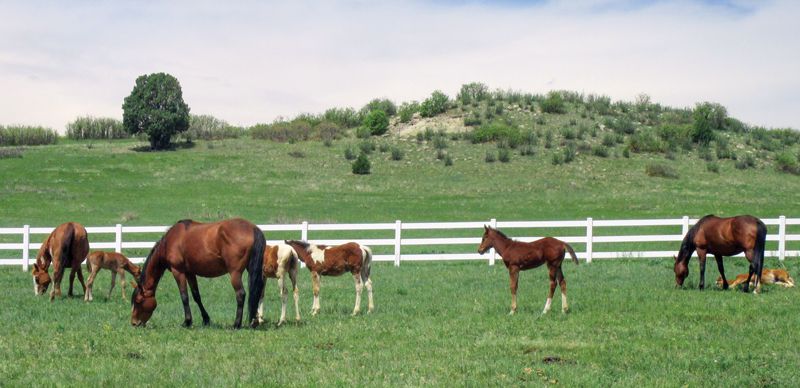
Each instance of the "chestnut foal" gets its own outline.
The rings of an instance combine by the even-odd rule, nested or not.
[[[85,290],[85,285],[80,265],[84,260],[89,251],[89,243],[86,229],[80,224],[73,222],[68,222],[58,226],[42,244],[38,252],[32,273],[34,285],[34,291],[36,295],[43,295],[52,281],[48,272],[49,267],[52,261],[54,267],[53,276],[54,287],[50,293],[50,302],[57,296],[61,296],[61,281],[66,268],[71,268],[68,296],[73,296],[73,285],[76,273],[82,286]]]
[[[568,251],[574,262],[578,265],[578,260],[573,249],[569,244],[551,237],[546,237],[530,243],[516,241],[509,238],[499,230],[484,225],[484,233],[478,251],[481,255],[493,247],[501,257],[509,272],[512,298],[510,316],[515,313],[517,306],[516,298],[519,272],[525,270],[538,267],[546,263],[549,270],[550,286],[548,296],[542,314],[546,314],[550,310],[553,295],[558,281],[562,296],[562,312],[568,312],[566,282],[561,267],[562,262],[565,257],[565,252]]]
[[[287,289],[285,283],[285,275],[288,274],[293,286],[294,308],[296,313],[295,320],[299,322],[301,320],[298,306],[299,298],[299,293],[297,285],[297,272],[299,265],[299,260],[297,254],[291,246],[284,244],[279,244],[272,246],[266,246],[263,258],[263,274],[266,282],[266,278],[277,278],[279,291],[281,296],[281,313],[278,325],[285,323],[287,298]],[[259,324],[264,322],[263,316],[264,290],[261,297],[258,308],[257,319]]]
[[[130,262],[128,258],[121,254],[115,252],[93,251],[88,255],[86,266],[90,274],[88,278],[84,300],[89,301],[93,301],[93,284],[96,277],[101,269],[109,269],[112,273],[111,286],[108,292],[107,299],[111,299],[111,294],[116,283],[117,274],[119,274],[121,283],[120,286],[122,294],[122,299],[126,301],[125,282],[125,277],[124,272],[127,271],[136,279],[140,276],[140,268],[134,264]]]

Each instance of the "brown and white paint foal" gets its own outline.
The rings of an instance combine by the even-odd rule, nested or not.
[[[111,285],[108,291],[107,299],[110,299],[111,295],[116,283],[116,278],[119,273],[121,283],[120,286],[123,300],[127,300],[125,289],[125,271],[129,272],[137,280],[140,275],[140,268],[136,265],[130,262],[128,258],[120,253],[99,251],[93,251],[88,255],[86,266],[90,274],[87,281],[86,290],[84,301],[93,301],[93,284],[96,277],[101,269],[107,269],[112,272]]]
[[[286,240],[285,242],[293,248],[311,272],[312,284],[314,299],[312,307],[312,315],[317,315],[320,309],[319,297],[320,275],[331,276],[337,276],[349,271],[353,276],[355,282],[356,296],[355,305],[352,315],[360,313],[361,293],[365,286],[368,292],[368,313],[373,311],[374,307],[373,299],[372,284],[370,277],[370,272],[372,253],[370,248],[353,242],[331,247],[323,245],[314,245],[304,241]]]
[[[268,278],[277,278],[281,299],[281,313],[278,325],[285,323],[287,298],[287,289],[285,283],[285,276],[288,272],[293,288],[295,316],[295,320],[299,322],[301,320],[298,306],[299,298],[299,293],[297,285],[297,272],[299,265],[299,260],[297,254],[291,246],[284,244],[279,244],[272,246],[266,246],[263,258],[263,273],[265,280]],[[259,303],[257,315],[257,319],[259,324],[264,322],[263,315],[264,292]]]

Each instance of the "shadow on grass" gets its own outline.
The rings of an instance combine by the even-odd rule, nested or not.
[[[133,147],[131,149],[131,151],[138,152],[158,152],[173,151],[185,149],[191,149],[195,147],[197,143],[191,142],[180,142],[176,143],[171,143],[167,149],[159,150],[153,150],[149,144]]]

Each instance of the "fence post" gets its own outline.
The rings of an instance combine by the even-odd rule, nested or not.
[[[306,241],[308,241],[308,222],[306,221],[302,221],[301,226],[301,240]],[[300,261],[300,267],[303,268],[305,267],[305,263],[301,260]]]
[[[778,244],[778,248],[779,260],[782,261],[785,259],[786,246],[786,217],[782,215],[779,218],[779,229]]]
[[[400,266],[401,254],[401,233],[402,225],[401,220],[396,220],[395,225],[395,238],[394,265],[398,267]]]
[[[120,253],[122,252],[122,225],[120,224],[116,224],[115,229],[116,238],[115,239],[115,252]]]
[[[586,231],[586,258],[587,264],[592,262],[593,246],[593,218],[589,217],[586,222],[587,222]]]
[[[23,239],[22,262],[22,268],[24,272],[27,272],[29,268],[29,259],[30,253],[29,255],[30,232],[30,225],[23,225]]]
[[[492,266],[495,264],[496,256],[496,252],[494,248],[491,248],[490,253],[489,265]],[[493,218],[490,221],[490,226],[494,229],[498,228],[497,227],[497,220]]]
[[[689,229],[689,217],[687,216],[683,216],[682,219],[682,236],[684,236],[688,233]]]

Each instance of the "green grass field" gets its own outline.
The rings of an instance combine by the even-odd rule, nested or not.
[[[507,272],[502,265],[490,267],[484,263],[416,263],[397,268],[381,263],[373,269],[377,310],[372,315],[349,316],[354,298],[352,280],[347,276],[323,279],[321,316],[310,317],[310,278],[304,269],[300,277],[302,323],[275,327],[279,306],[275,280],[268,282],[267,327],[232,331],[235,299],[227,278],[201,279],[200,288],[212,318],[212,326],[182,329],[183,311],[174,281],[167,274],[159,288],[159,305],[147,328],[134,329],[129,326],[130,306],[116,291],[109,301],[103,295],[111,281],[108,272],[97,278],[95,302],[87,304],[79,298],[50,301],[32,294],[29,276],[16,268],[2,268],[0,274],[6,295],[0,301],[0,372],[6,385],[251,385],[474,385],[561,384],[567,386],[730,386],[799,385],[800,341],[794,332],[800,323],[798,290],[770,286],[760,295],[718,290],[674,289],[669,261],[606,261],[584,265],[564,264],[572,312],[561,314],[559,297],[548,315],[540,316],[547,289],[546,271],[539,269],[521,275],[518,314],[507,316],[510,301]],[[744,259],[729,260],[729,274],[744,271]],[[693,265],[690,284],[695,287],[698,273]],[[797,274],[800,266],[790,260],[789,271]],[[716,272],[709,267],[708,276],[715,279]]]
[[[761,296],[715,290],[697,291],[697,264],[692,260],[688,290],[675,290],[670,260],[600,261],[581,266],[565,263],[572,313],[562,316],[558,297],[550,314],[539,318],[547,290],[546,271],[540,269],[522,274],[518,315],[507,317],[510,301],[507,272],[503,266],[488,267],[485,262],[375,264],[376,313],[350,318],[354,294],[351,277],[322,279],[322,316],[310,318],[310,279],[304,269],[300,278],[303,324],[230,331],[236,302],[227,278],[201,280],[200,288],[214,325],[182,329],[182,309],[174,282],[168,274],[159,288],[159,306],[147,329],[134,329],[129,326],[130,306],[117,295],[109,302],[103,296],[111,278],[106,271],[97,279],[94,304],[75,298],[49,303],[46,297],[33,297],[30,276],[15,266],[0,268],[0,281],[6,293],[0,300],[0,385],[203,385],[258,384],[281,385],[486,385],[533,384],[657,386],[742,385],[800,385],[796,367],[800,362],[796,329],[800,320],[797,290],[769,286]],[[167,225],[185,217],[205,221],[240,215],[257,223],[439,221],[663,218],[750,213],[765,218],[800,215],[796,199],[800,183],[796,176],[777,172],[772,166],[737,171],[730,160],[719,160],[720,174],[706,171],[705,162],[692,153],[678,155],[675,161],[653,154],[600,158],[581,155],[569,165],[553,166],[547,149],[530,158],[514,154],[510,163],[484,163],[484,154],[495,146],[451,141],[446,151],[455,159],[451,168],[436,160],[433,146],[403,139],[380,139],[405,150],[405,160],[391,161],[388,152],[372,154],[372,175],[354,176],[342,153],[357,140],[338,140],[330,148],[317,141],[288,144],[240,139],[208,142],[170,152],[136,152],[137,141],[65,141],[57,145],[25,148],[23,158],[0,159],[0,227],[54,226],[71,219],[88,226],[133,225]],[[677,170],[679,179],[649,178],[643,170],[652,161],[669,164]],[[274,280],[268,284],[270,322],[277,320],[278,299]],[[746,271],[745,259],[727,259],[729,277]],[[718,277],[712,261],[707,268],[707,285]],[[796,276],[800,267],[793,257],[785,265]],[[581,230],[535,232],[580,235]],[[767,259],[766,267],[779,267],[776,259]],[[292,151],[303,151],[304,157],[291,157]],[[5,243],[19,237],[1,236]]]

